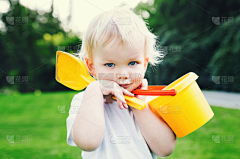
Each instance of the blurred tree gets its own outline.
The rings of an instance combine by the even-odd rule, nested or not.
[[[229,91],[240,91],[240,71],[235,72],[240,69],[240,64],[238,63],[240,54],[240,47],[237,45],[240,34],[239,19],[239,9],[240,1],[236,1],[232,0],[228,1],[220,0],[207,1],[185,0],[157,0],[159,1],[148,0],[147,4],[140,2],[134,11],[143,17],[148,24],[148,26],[153,33],[158,36],[158,40],[157,45],[166,55],[162,64],[158,67],[152,70],[147,71],[146,76],[149,77],[149,84],[166,85],[189,72],[195,72],[199,77],[197,81],[202,89],[215,89]],[[223,81],[218,84],[213,80],[214,76],[220,76],[220,80],[225,77],[230,78],[234,77],[234,82],[229,82]],[[149,16],[145,16],[147,12]],[[232,20],[236,21],[232,24]]]
[[[60,23],[58,19],[53,17],[53,11],[48,12],[40,11],[34,11],[27,8],[18,3],[10,1],[10,11],[4,14],[1,18],[6,28],[1,30],[0,42],[1,62],[1,75],[0,73],[1,88],[6,87],[23,92],[31,92],[37,89],[43,91],[66,90],[70,90],[59,83],[55,80],[55,71],[56,51],[59,49],[67,52],[75,52],[80,43],[79,39],[71,32],[67,33],[60,27]],[[6,76],[14,76],[14,78],[27,76],[27,82],[22,82],[13,84],[9,84],[6,80]]]
[[[148,24],[149,29],[158,36],[157,43],[159,49],[163,50],[166,55],[162,64],[157,67],[153,67],[149,68],[146,74],[150,85],[166,85],[189,72],[195,72],[199,77],[197,81],[202,89],[213,89],[231,91],[240,91],[240,67],[239,63],[240,49],[238,42],[240,36],[239,15],[239,7],[240,1],[231,1],[215,0],[211,1],[181,0],[150,0],[146,3],[140,2],[138,6],[133,10],[142,16]],[[60,50],[68,52],[76,52],[80,49],[81,41],[71,32],[67,32],[61,26],[57,18],[53,16],[52,8],[50,12],[36,11],[31,10],[23,6],[16,1],[10,1],[10,11],[0,16],[6,28],[0,28],[0,51],[1,55],[0,80],[0,88],[4,88],[8,87],[23,92],[33,91],[35,89],[39,89],[43,91],[69,90],[69,89],[55,81],[55,59],[56,51]],[[27,84],[9,84],[6,79],[8,75],[16,77],[28,76],[28,80]],[[233,77],[234,84],[224,84],[225,81],[219,81],[223,83],[218,84],[213,80],[214,76],[227,77]],[[235,20],[233,24],[226,23],[229,19]],[[71,18],[71,9],[69,10],[68,22]]]

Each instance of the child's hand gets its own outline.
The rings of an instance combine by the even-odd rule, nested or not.
[[[148,88],[148,83],[147,79],[144,78],[138,88],[139,90],[139,88],[145,90],[149,89]],[[144,101],[146,100],[146,96],[140,95],[135,95],[133,96]]]
[[[130,92],[117,84],[116,82],[107,80],[99,80],[96,82],[98,82],[103,95],[106,100],[105,104],[106,103],[113,103],[111,102],[115,99],[112,99],[113,94],[117,99],[117,102],[119,106],[120,109],[123,109],[124,107],[127,109],[128,109],[127,102],[126,102],[123,94],[133,97],[135,95]]]

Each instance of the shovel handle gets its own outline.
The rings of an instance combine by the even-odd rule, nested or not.
[[[135,97],[132,97],[124,95],[125,101],[126,99],[127,105],[128,105],[135,108],[139,110],[144,110],[142,109],[146,108],[146,103],[142,100],[139,99]],[[116,100],[118,99],[114,96],[111,97]]]
[[[176,95],[176,91],[175,89],[167,90],[161,90],[167,86],[148,86],[148,90],[138,89],[133,90],[132,93],[135,94],[140,95],[157,96],[174,96]],[[137,98],[124,95],[124,97],[128,105],[137,109],[140,110],[144,109],[146,107],[146,103],[143,101]],[[115,96],[112,96],[113,99],[117,100]]]

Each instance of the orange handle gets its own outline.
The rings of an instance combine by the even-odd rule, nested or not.
[[[131,92],[134,94],[141,95],[158,96],[170,96],[168,95],[175,96],[177,94],[175,89],[167,90],[161,90],[167,86],[148,86],[148,90],[139,89],[135,89]]]

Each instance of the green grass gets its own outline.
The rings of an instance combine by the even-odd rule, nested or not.
[[[32,93],[17,95],[0,95],[1,108],[0,137],[0,158],[19,158],[17,159],[26,158],[40,159],[47,158],[81,158],[81,151],[78,147],[70,146],[66,143],[66,119],[68,115],[68,109],[65,113],[58,110],[58,106],[64,106],[68,108],[73,97],[78,91],[71,91],[69,92],[47,93],[43,93],[39,96],[36,96]],[[177,144],[173,153],[168,158],[180,158],[184,159],[189,158],[239,158],[240,154],[240,144],[239,140],[240,128],[240,110],[228,109],[217,107],[212,107],[215,115],[211,120],[198,130],[182,138],[177,139]],[[218,135],[222,137],[226,136],[227,141],[230,134],[234,137],[232,142],[223,141],[220,137],[220,143],[215,143],[218,139],[212,140],[212,135]],[[17,138],[17,134],[21,137],[29,137],[22,142]],[[11,135],[14,135],[14,139],[11,141]],[[8,134],[10,136],[7,141]],[[14,141],[14,144],[9,142]]]
[[[212,111],[213,109],[214,114],[213,118],[203,126],[197,130],[190,134],[182,138],[178,138],[176,146],[174,152],[168,157],[169,159],[176,158],[186,159],[189,158],[222,158],[224,159],[229,158],[233,159],[234,158],[239,159],[240,155],[240,139],[239,141],[240,133],[240,121],[239,123],[240,115],[240,110],[233,109],[229,109],[218,107],[212,107],[211,105]],[[220,138],[213,138],[213,135],[219,135]],[[233,136],[233,139],[230,137]]]

